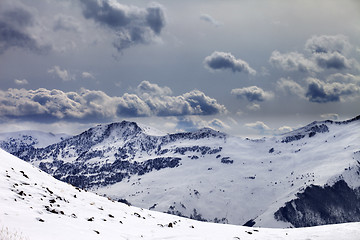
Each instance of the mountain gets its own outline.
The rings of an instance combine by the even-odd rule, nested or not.
[[[202,129],[198,131],[163,135],[152,135],[134,122],[123,122],[96,126],[78,135],[43,148],[27,148],[11,153],[29,162],[58,179],[118,201],[126,202],[136,206],[200,220],[250,226],[273,227],[300,227],[347,222],[360,221],[360,116],[353,119],[341,122],[329,121],[315,122],[292,132],[279,136],[254,140],[235,137],[210,129]]]
[[[351,223],[308,228],[288,229],[276,229],[256,228],[200,222],[189,219],[134,207],[121,203],[112,201],[108,199],[61,182],[23,161],[0,149],[0,239],[54,239],[85,239],[89,240],[96,239],[180,239],[184,240],[191,239],[244,239],[271,239],[281,240],[290,239],[294,240],[307,239],[320,240],[337,239],[356,240],[360,234],[360,223]]]
[[[0,133],[0,148],[1,148],[9,152],[23,151],[24,148],[40,148],[45,147],[52,144],[57,143],[65,139],[71,137],[66,134],[54,134],[50,132],[49,133],[38,131],[20,131],[18,132],[14,132]]]

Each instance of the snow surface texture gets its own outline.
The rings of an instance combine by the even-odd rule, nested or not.
[[[302,210],[297,208],[295,200],[311,186],[332,186],[341,179],[355,192],[359,190],[360,184],[359,172],[360,156],[360,117],[344,122],[335,122],[331,121],[315,122],[297,130],[277,137],[253,140],[234,137],[209,129],[203,129],[193,132],[152,136],[146,133],[159,131],[145,131],[134,122],[125,122],[100,125],[90,129],[81,134],[44,148],[36,149],[24,149],[15,153],[19,157],[31,163],[61,180],[120,201],[129,202],[135,206],[188,217],[199,220],[262,227],[298,227],[297,221],[306,221],[303,226],[311,226],[321,224],[359,221],[340,215],[330,220],[308,208]],[[278,211],[285,206],[293,206],[294,214],[287,214],[286,210]],[[313,202],[306,204],[298,201],[299,206],[314,206]],[[356,208],[350,211],[360,211]]]
[[[57,180],[38,169],[0,149],[0,239],[54,239],[136,239],[233,239],[275,239],[279,240],[286,239],[296,240],[304,239],[321,240],[336,239],[357,240],[360,235],[360,223],[350,223],[307,228],[287,229],[275,229],[257,228],[200,222],[184,218],[134,207],[121,203],[112,201],[108,199],[89,192],[84,191]]]

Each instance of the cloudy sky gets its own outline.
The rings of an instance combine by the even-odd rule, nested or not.
[[[173,132],[208,127],[241,136],[262,136],[282,133],[314,121],[325,119],[342,120],[360,115],[360,2],[356,0],[281,1],[273,0],[232,0],[226,1],[204,0],[160,1],[154,2],[141,0],[1,0],[0,5],[0,132],[28,129],[37,129],[74,134],[100,123],[129,120],[145,124],[167,132]]]

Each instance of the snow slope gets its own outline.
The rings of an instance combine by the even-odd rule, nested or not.
[[[89,239],[208,239],[289,239],[293,240],[308,239],[318,240],[337,239],[356,240],[360,235],[360,223],[353,223],[294,229],[277,229],[255,228],[201,222],[125,205],[73,187],[57,180],[38,169],[0,149],[0,239],[15,239],[14,235],[22,237],[16,239]]]
[[[264,227],[280,227],[299,226],[299,222],[303,222],[306,226],[354,221],[360,221],[357,216],[350,218],[345,215],[350,211],[360,211],[354,202],[360,202],[360,167],[360,117],[343,122],[326,121],[313,123],[295,131],[276,137],[253,140],[234,137],[209,129],[203,129],[194,132],[151,136],[134,122],[124,122],[97,126],[88,130],[81,134],[52,145],[32,151],[17,152],[18,156],[58,178],[73,185],[119,200],[130,202],[133,206],[189,217],[194,219],[242,225],[252,225]],[[320,208],[309,208],[324,200],[317,198],[306,204],[307,199],[297,202],[298,206],[305,206],[304,210],[299,209],[294,201],[313,186],[335,186],[341,179],[345,182],[354,196],[350,205],[355,205],[353,209],[345,209],[337,203],[346,196],[335,199],[326,208],[332,215],[331,207],[342,208],[336,216],[323,216]],[[288,215],[289,211],[296,212]]]

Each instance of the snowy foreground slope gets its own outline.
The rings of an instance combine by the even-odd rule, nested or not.
[[[293,229],[275,229],[257,228],[201,222],[175,216],[134,207],[121,203],[111,201],[106,198],[73,187],[57,180],[38,169],[0,149],[0,239],[88,239],[207,239],[289,239],[293,240],[300,239],[326,240],[331,239],[345,240],[359,239],[360,233],[360,223],[352,223]]]
[[[193,132],[162,135],[157,131],[146,130],[133,122],[123,122],[96,126],[80,134],[43,148],[28,147],[12,153],[20,158],[33,164],[56,178],[73,185],[117,200],[130,202],[134,206],[188,217],[199,220],[251,226],[270,227],[300,227],[360,221],[360,116],[351,120],[340,122],[329,121],[315,122],[297,130],[277,137],[253,140],[234,137],[209,129],[203,129]]]

